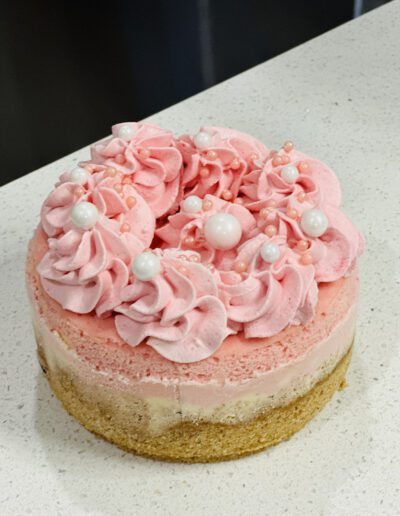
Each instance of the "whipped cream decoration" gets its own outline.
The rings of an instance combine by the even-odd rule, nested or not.
[[[352,272],[363,249],[363,238],[340,208],[341,192],[337,177],[326,165],[297,151],[289,140],[279,151],[270,151],[256,139],[234,130],[217,127],[204,127],[194,136],[184,135],[176,140],[170,132],[148,123],[126,123],[113,126],[112,137],[93,145],[91,160],[62,174],[41,208],[41,225],[48,238],[48,250],[37,267],[45,291],[66,309],[82,314],[91,312],[99,317],[112,317],[120,337],[132,347],[145,342],[167,359],[177,362],[194,362],[210,357],[230,333],[243,332],[246,338],[265,338],[278,333],[288,325],[307,324],[314,316],[320,282],[332,282]]]
[[[127,123],[114,125],[112,129],[112,137],[93,145],[91,149],[92,163],[112,167],[130,177],[133,186],[149,205],[157,218],[171,211],[180,201],[180,180],[182,164],[182,156],[176,147],[176,143],[171,133],[151,124],[145,123]]]
[[[164,357],[175,362],[196,362],[212,355],[231,331],[227,328],[227,315],[223,304],[217,296],[217,286],[213,274],[202,265],[189,259],[196,254],[171,249],[159,252],[162,272],[149,281],[136,280],[122,290],[123,304],[116,308],[117,315],[115,321],[117,332],[130,346],[136,346],[146,339],[146,343],[155,349]]]
[[[101,179],[103,173],[99,173],[99,183],[92,177],[92,189],[83,193],[77,202],[74,185],[71,189],[71,183],[61,183],[46,200],[42,212],[42,226],[50,236],[57,235],[48,240],[49,249],[38,266],[38,270],[45,291],[65,308],[77,313],[88,313],[95,309],[98,316],[107,316],[121,301],[120,296],[122,287],[128,283],[129,271],[133,257],[149,246],[153,238],[155,221],[153,213],[147,204],[129,184],[124,187],[128,198],[136,199],[133,207],[129,208],[127,204],[113,188]]]
[[[239,243],[240,239],[248,238],[256,228],[256,220],[250,212],[244,207],[238,204],[230,203],[211,195],[206,195],[203,202],[202,210],[194,213],[180,212],[169,217],[167,223],[156,231],[157,236],[161,239],[161,246],[195,250],[201,254],[203,264],[213,262],[214,264],[223,267],[222,262],[227,260],[227,257],[231,255],[224,250],[224,245],[216,247],[214,239],[218,239],[217,231],[213,225],[209,232],[209,237],[207,240],[206,229],[207,222],[214,216],[227,215],[235,219],[234,224],[228,224],[229,228],[230,234],[225,236],[227,243],[233,243],[234,247]],[[228,242],[231,237],[232,241]],[[228,249],[232,246],[228,245]]]
[[[307,323],[313,316],[318,294],[318,290],[314,275],[313,266],[303,266],[294,252],[287,246],[282,253],[280,245],[285,242],[279,235],[273,238],[260,234],[245,242],[238,250],[238,261],[247,264],[247,273],[243,275],[233,271],[220,271],[220,296],[225,305],[230,322],[230,326],[236,330],[243,329],[246,338],[261,337],[269,337],[279,332],[289,324]],[[268,260],[265,260],[265,250],[267,245],[271,249],[279,249],[272,258],[268,252]]]
[[[182,183],[186,195],[196,195],[203,198],[208,193],[232,201],[237,195],[244,176],[253,169],[255,160],[265,160],[268,155],[268,151],[262,143],[250,136],[231,129],[216,127],[204,127],[193,138],[189,135],[184,135],[179,138],[177,144],[183,156],[184,168]]]

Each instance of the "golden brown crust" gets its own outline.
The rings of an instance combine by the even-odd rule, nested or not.
[[[50,369],[38,339],[38,352],[41,365],[55,394],[63,404],[67,411],[89,430],[124,449],[142,456],[169,461],[193,463],[194,462],[213,462],[239,458],[265,449],[289,438],[306,424],[326,404],[336,391],[345,386],[345,376],[351,357],[352,347],[331,373],[314,386],[307,394],[295,400],[288,405],[271,409],[246,422],[235,424],[228,424],[204,422],[183,422],[172,427],[157,435],[145,434],[131,426],[126,428],[113,414],[111,406],[105,406],[87,399],[77,383],[70,374],[56,367]]]

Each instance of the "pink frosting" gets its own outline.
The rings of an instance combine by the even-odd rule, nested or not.
[[[300,263],[299,258],[290,248],[285,246],[285,240],[279,235],[270,239],[262,233],[244,243],[238,248],[237,258],[248,264],[248,270],[245,275],[232,271],[221,271],[219,286],[220,296],[225,305],[230,322],[242,324],[239,326],[232,324],[236,330],[243,329],[246,338],[261,337],[269,337],[277,333],[290,324],[304,324],[310,321],[313,316],[318,297],[318,290],[314,275],[314,269],[312,265],[305,266]],[[281,255],[278,261],[268,264],[260,257],[260,248],[266,242],[271,242],[279,246],[281,250]]]
[[[341,193],[337,177],[326,165],[293,149],[270,152],[256,139],[234,130],[215,127],[202,128],[211,136],[209,147],[198,149],[192,136],[185,135],[175,140],[171,133],[151,124],[127,123],[113,126],[113,137],[92,146],[92,160],[84,164],[88,172],[87,182],[82,185],[71,183],[69,171],[62,174],[54,190],[46,199],[41,210],[41,224],[48,237],[48,249],[38,266],[42,284],[46,292],[66,309],[79,314],[95,313],[99,317],[111,316],[120,337],[132,347],[144,342],[168,359],[177,362],[195,362],[211,356],[229,334],[243,332],[245,338],[266,338],[277,334],[288,326],[308,323],[314,316],[318,298],[318,283],[335,281],[352,271],[363,249],[363,238],[340,209]],[[215,250],[205,239],[205,223],[215,213],[231,213],[240,223],[243,232],[240,242],[228,251]],[[160,257],[161,272],[149,281],[142,281],[132,276],[130,269],[134,258],[149,247]],[[95,204],[101,216],[92,229],[80,230],[70,220],[71,211],[75,204],[84,200]],[[321,237],[312,238],[303,233],[300,223],[302,213],[312,208],[322,209],[328,220],[328,228]],[[260,249],[265,242],[275,243],[280,248],[280,258],[270,265],[261,258]],[[178,206],[190,194],[202,198],[202,208],[192,214]],[[283,180],[281,170],[286,163],[295,166],[300,174],[292,184]],[[120,125],[127,125],[133,132],[129,142],[118,137]]]
[[[232,129],[217,127],[204,127],[200,130],[211,135],[210,147],[198,149],[195,144],[192,136],[184,135],[179,138],[177,145],[182,153],[184,164],[184,172],[182,182],[186,195],[194,194],[201,197],[211,193],[219,198],[224,191],[228,190],[236,197],[245,175],[256,166],[254,160],[264,160],[268,155],[268,151],[264,145],[253,137]],[[207,168],[210,174],[206,177],[202,177],[199,172],[203,168]],[[215,152],[215,159],[211,159],[206,155],[210,151]],[[237,160],[236,168],[231,167],[233,160]]]
[[[236,251],[218,251],[209,245],[204,236],[204,227],[207,220],[210,216],[216,213],[227,213],[236,217],[240,222],[243,232],[241,242],[245,241],[253,233],[256,228],[256,220],[250,212],[244,207],[240,205],[225,201],[217,197],[210,195],[205,195],[204,201],[211,203],[211,208],[194,213],[189,213],[182,211],[170,216],[167,223],[156,231],[157,236],[161,239],[161,245],[164,247],[185,248],[185,238],[192,237],[195,239],[195,250],[200,253],[202,259],[202,263],[212,263],[217,267],[223,269],[228,265],[232,265],[232,259],[236,256]]]
[[[182,164],[182,157],[175,145],[175,140],[171,133],[151,124],[143,123],[126,123],[114,125],[112,129],[112,137],[92,146],[91,153],[93,163],[111,166],[125,174],[131,176],[133,186],[147,202],[153,211],[156,218],[168,213],[179,202],[180,188],[180,179]],[[127,125],[135,130],[131,141],[126,141],[117,137],[117,131],[123,125]],[[149,152],[149,157],[143,157],[143,150]]]
[[[43,204],[41,220],[43,228],[51,236],[48,241],[49,249],[38,266],[43,286],[46,292],[66,309],[79,313],[88,313],[95,309],[98,316],[108,315],[121,301],[121,290],[128,283],[130,267],[133,257],[150,245],[153,237],[155,220],[152,212],[147,204],[129,184],[124,187],[125,193],[135,199],[137,204],[132,208],[128,208],[125,202],[107,182],[102,180],[90,190],[81,192],[78,185],[68,182],[61,182]],[[85,231],[75,227],[70,220],[70,213],[76,201],[89,201],[96,205],[101,216],[93,228]],[[123,224],[129,224],[130,231],[120,232]],[[95,185],[95,180],[92,176],[90,183]]]
[[[122,339],[132,346],[136,346],[147,338],[147,343],[165,357],[176,362],[193,362],[206,358],[216,351],[230,331],[227,327],[227,315],[223,304],[217,296],[217,286],[212,274],[200,264],[190,261],[190,257],[195,255],[174,250],[158,251],[163,271],[152,280],[146,282],[138,280],[123,289],[122,294],[123,304],[115,310],[122,314],[115,317],[116,328]],[[187,258],[183,263],[182,257]]]

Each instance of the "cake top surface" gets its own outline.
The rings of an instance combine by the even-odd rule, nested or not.
[[[340,208],[341,192],[337,177],[326,165],[297,151],[289,140],[278,151],[270,150],[253,137],[231,129],[205,126],[194,136],[186,135],[176,138],[168,131],[148,123],[125,123],[112,126],[112,136],[92,146],[90,159],[74,169],[64,172],[42,206],[41,225],[47,236],[48,250],[37,267],[44,290],[65,309],[80,314],[93,313],[93,317],[111,317],[121,338],[131,346],[145,342],[167,359],[177,362],[196,362],[212,355],[228,335],[240,332],[248,339],[274,336],[289,325],[305,324],[313,319],[318,298],[318,283],[335,281],[352,271],[363,248],[363,238]]]

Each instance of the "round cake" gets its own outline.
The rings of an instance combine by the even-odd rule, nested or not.
[[[40,223],[30,243],[27,262],[27,282],[40,363],[52,389],[68,411],[89,430],[134,453],[159,459],[186,462],[211,462],[241,457],[280,442],[304,426],[344,383],[355,331],[358,290],[357,261],[363,249],[363,238],[340,208],[342,190],[334,173],[324,163],[300,153],[289,140],[278,150],[271,150],[255,138],[235,130],[218,127],[204,127],[195,135],[178,136],[149,123],[124,123],[113,126],[111,137],[92,146],[90,159],[63,173],[43,204]]]

